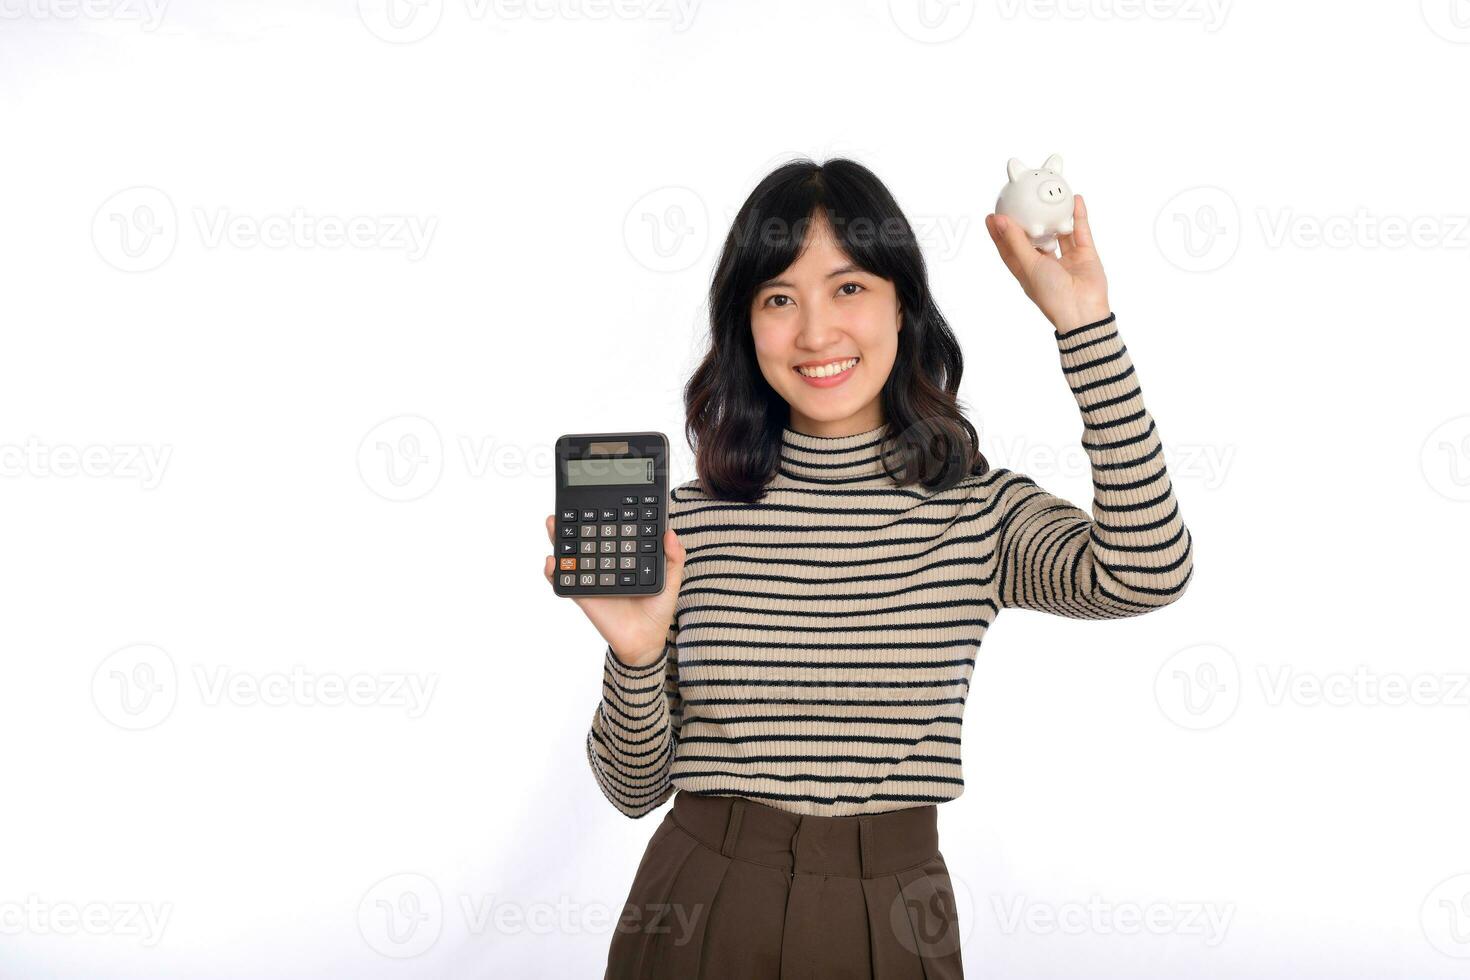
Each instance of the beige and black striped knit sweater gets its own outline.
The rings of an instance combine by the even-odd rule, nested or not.
[[[796,813],[835,816],[876,813],[949,800],[961,794],[960,725],[978,647],[1001,608],[1026,608],[1074,618],[1121,618],[1145,613],[1180,598],[1192,576],[1192,547],[1128,351],[1110,317],[1055,335],[1065,375],[1081,410],[1094,487],[1093,516],[1015,472],[998,467],[941,492],[897,484],[884,473],[878,453],[884,428],[842,437],[817,437],[785,429],[780,471],[758,503],[727,502],[705,495],[694,480],[674,488],[668,516],[688,555],[666,648],[656,663],[634,670],[604,651],[602,694],[586,742],[589,764],[604,794],[622,814],[640,818],[677,790],[743,797]]]

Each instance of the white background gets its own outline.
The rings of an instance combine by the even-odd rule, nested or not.
[[[600,977],[614,916],[661,811],[630,822],[601,797],[583,757],[604,649],[592,626],[542,578],[552,443],[560,432],[658,428],[676,445],[675,482],[692,478],[679,393],[702,348],[703,294],[729,218],[762,174],[792,154],[857,157],[886,181],[922,235],[939,301],[967,353],[962,395],[989,457],[1088,507],[1081,427],[1049,329],[996,258],[983,225],[1012,155],[1034,164],[1056,151],[1088,203],[1116,309],[1196,544],[1197,576],[1181,603],[1138,620],[1098,623],[1010,612],[986,638],[967,711],[964,796],[941,807],[941,844],[961,897],[968,975],[989,978],[1461,977],[1470,966],[1470,868],[1464,555],[1470,535],[1470,402],[1464,385],[1470,157],[1459,113],[1470,70],[1470,5],[1461,0],[1390,4],[967,0],[588,6],[425,0],[418,6],[2,0],[0,26],[0,332],[0,752],[0,976],[28,977]]]

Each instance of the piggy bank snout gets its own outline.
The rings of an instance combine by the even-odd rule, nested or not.
[[[1059,203],[1063,201],[1067,193],[1065,185],[1062,181],[1054,179],[1041,181],[1037,188],[1037,196],[1043,203],[1050,204]]]

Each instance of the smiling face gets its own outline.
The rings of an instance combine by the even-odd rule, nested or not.
[[[880,395],[895,360],[902,318],[893,282],[858,267],[840,248],[824,215],[819,212],[810,224],[802,252],[787,269],[758,288],[751,304],[750,319],[756,355],[763,376],[790,406],[790,427],[799,432],[820,436],[840,436],[868,431],[885,423]]]

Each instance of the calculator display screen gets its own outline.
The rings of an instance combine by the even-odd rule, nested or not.
[[[609,457],[605,458],[566,459],[567,486],[622,485],[650,485],[654,483],[654,457]]]

